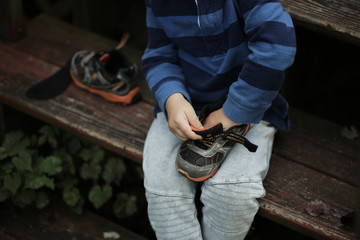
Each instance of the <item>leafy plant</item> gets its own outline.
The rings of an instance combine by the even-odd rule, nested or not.
[[[20,207],[24,207],[32,204],[39,208],[43,208],[50,203],[50,195],[54,193],[61,194],[63,201],[77,213],[82,213],[85,202],[90,202],[94,208],[99,209],[106,204],[111,204],[115,216],[120,218],[133,215],[137,210],[136,197],[121,191],[121,182],[127,171],[126,164],[122,158],[105,150],[98,146],[79,139],[54,127],[45,125],[35,134],[27,135],[21,131],[15,131],[7,134],[3,143],[0,147],[0,202],[11,201]]]

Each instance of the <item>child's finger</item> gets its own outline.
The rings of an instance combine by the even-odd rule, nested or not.
[[[194,132],[191,128],[184,130],[183,133],[188,139],[198,140],[202,139],[202,137]]]
[[[190,111],[192,112],[186,112],[186,116],[188,120],[189,125],[193,127],[198,129],[202,129],[203,127],[202,123],[199,120],[194,110]]]

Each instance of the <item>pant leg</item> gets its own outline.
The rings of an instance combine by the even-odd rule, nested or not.
[[[203,202],[202,232],[204,239],[209,240],[238,239],[244,239],[253,221],[253,219],[259,207],[256,199],[265,196],[265,190],[262,183],[268,171],[274,136],[276,131],[273,127],[268,126],[262,122],[262,123],[253,126],[247,135],[249,140],[258,145],[258,150],[254,153],[249,152],[245,147],[239,144],[235,145],[218,171],[213,177],[204,182],[202,189],[201,201]]]
[[[158,239],[169,239],[173,240],[178,239],[202,239],[200,225],[197,216],[197,212],[194,200],[195,197],[196,183],[189,180],[178,173],[175,167],[175,161],[178,150],[182,142],[174,136],[169,130],[164,114],[160,113],[151,125],[145,142],[143,158],[144,182],[148,204],[148,211],[149,219]]]

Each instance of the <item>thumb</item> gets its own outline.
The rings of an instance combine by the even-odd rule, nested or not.
[[[190,114],[187,114],[188,122],[189,120],[189,125],[197,129],[203,129],[203,126],[199,120],[195,112],[194,112]]]

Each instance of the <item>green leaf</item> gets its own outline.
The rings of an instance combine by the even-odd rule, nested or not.
[[[44,186],[45,186],[53,190],[55,188],[54,181],[54,180],[45,176],[41,176],[33,173],[30,173],[25,176],[25,188],[30,189],[38,189]]]
[[[62,168],[62,160],[60,157],[56,156],[49,156],[39,162],[38,168],[41,172],[45,173],[51,176],[61,173],[63,169]]]
[[[73,175],[75,175],[76,171],[75,164],[74,166],[73,160],[71,155],[69,154],[64,150],[59,150],[54,153],[55,156],[59,157],[62,161],[63,172],[68,172]]]
[[[37,142],[37,146],[42,146],[46,144],[47,140],[47,136],[46,135],[42,135],[40,136],[39,137]]]
[[[83,206],[84,202],[85,202],[83,198],[81,197],[77,203],[73,208],[72,206],[72,210],[76,213],[79,214],[79,215],[83,213]]]
[[[84,161],[87,162],[92,158],[92,154],[93,154],[91,149],[87,148],[85,148],[81,150],[78,156]]]
[[[132,215],[137,211],[136,198],[135,196],[130,196],[126,193],[121,193],[117,194],[115,202],[113,204],[113,210],[116,217],[120,218],[127,217]]]
[[[108,160],[105,166],[102,176],[106,183],[108,184],[112,182],[113,181],[118,185],[120,185],[120,182],[123,176],[126,171],[126,166],[122,158],[117,158],[113,157]]]
[[[39,133],[41,134],[38,140],[38,146],[41,146],[48,142],[50,146],[54,149],[56,149],[58,145],[57,136],[59,132],[59,130],[55,127],[47,125],[44,125],[43,127],[39,129]]]
[[[54,133],[52,132],[54,132],[52,127],[48,125],[45,125],[41,127],[38,131],[40,134],[45,135],[50,135]]]
[[[50,202],[46,193],[44,192],[38,192],[36,195],[36,207],[39,209],[41,209],[47,206]]]
[[[81,196],[78,188],[72,187],[70,188],[65,188],[62,195],[63,195],[63,199],[67,205],[72,207],[76,206],[76,205],[81,198]]]
[[[12,199],[13,203],[18,206],[21,207],[25,207],[32,203],[36,198],[36,194],[34,190],[25,189],[17,193]]]
[[[104,159],[105,153],[104,148],[103,150],[100,146],[94,145],[93,144],[92,152],[93,150],[93,155],[91,161],[94,164],[99,163]]]
[[[54,149],[56,149],[58,146],[58,141],[56,137],[54,136],[48,136],[48,141],[50,146]]]
[[[23,132],[19,130],[17,131],[10,132],[6,134],[4,142],[4,146],[8,147],[9,146],[15,143],[18,143],[24,136],[24,132]]]
[[[109,165],[106,165],[104,170],[102,176],[106,183],[106,184],[110,184],[114,179],[115,178],[115,174],[113,170],[109,167],[107,166]]]
[[[20,174],[19,174],[15,172],[11,176],[10,174],[4,177],[4,187],[11,191],[14,195],[15,194],[21,185],[22,180]]]
[[[7,151],[9,156],[13,156],[26,149],[30,146],[30,139],[26,137],[22,131],[15,131],[7,134],[6,134],[3,146]]]
[[[79,156],[82,160],[88,162],[90,161],[94,164],[99,163],[103,160],[105,153],[105,151],[100,147],[96,145],[91,145],[91,147],[89,148],[85,148],[80,151]]]
[[[30,153],[26,151],[22,151],[20,152],[19,152],[18,156],[16,156],[12,158],[12,162],[18,171],[22,171],[27,170],[32,171],[32,161]]]
[[[88,197],[90,201],[94,206],[94,207],[98,209],[99,208],[107,201],[109,200],[112,195],[112,187],[108,185],[105,185],[101,190],[101,187],[97,185],[90,190]]]
[[[85,163],[81,166],[80,170],[80,174],[81,178],[85,180],[90,179],[97,180],[101,172],[101,166],[98,164],[91,164]]]

